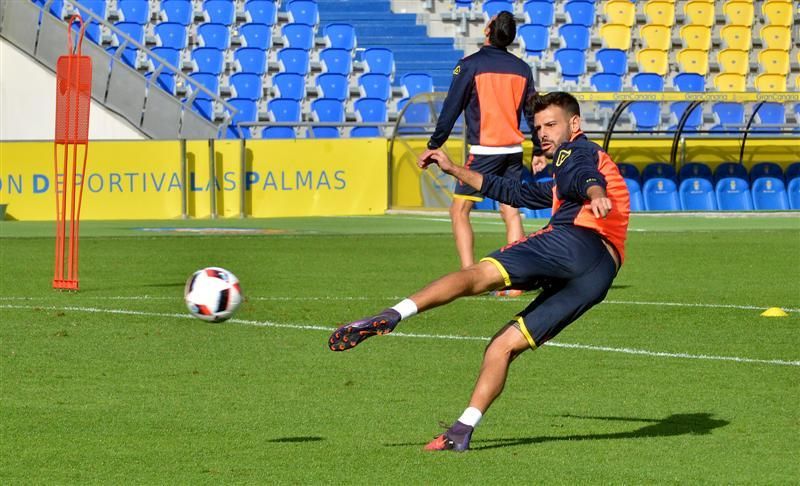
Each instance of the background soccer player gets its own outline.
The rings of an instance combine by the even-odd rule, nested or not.
[[[377,315],[342,326],[331,335],[328,345],[332,351],[352,349],[363,340],[372,336],[391,332],[401,320],[461,297],[510,286],[542,290],[533,302],[515,316],[492,339],[486,350],[480,372],[467,409],[451,427],[425,447],[429,450],[467,450],[475,426],[503,389],[510,363],[527,349],[534,349],[552,338],[591,307],[603,300],[622,263],[630,209],[628,190],[614,162],[598,146],[587,139],[580,129],[580,108],[575,98],[567,93],[552,93],[533,99],[534,126],[541,140],[544,153],[554,164],[554,181],[542,184],[523,184],[518,180],[477,172],[453,164],[442,151],[435,151],[419,163],[422,168],[433,161],[443,170],[490,197],[517,207],[543,208],[552,206],[553,216],[546,227],[522,240],[494,252],[480,262],[436,280],[415,294]]]
[[[420,156],[425,159],[446,142],[459,115],[463,112],[467,128],[467,140],[470,145],[470,155],[465,165],[472,170],[485,174],[495,174],[519,180],[522,170],[522,143],[524,139],[519,126],[526,100],[535,93],[531,70],[527,64],[505,49],[516,38],[516,25],[512,13],[502,12],[490,20],[485,29],[485,45],[477,52],[461,60],[453,70],[453,79],[439,117],[435,131],[428,142],[428,150]],[[462,269],[474,264],[473,245],[473,233],[469,215],[475,202],[484,199],[480,192],[459,181],[455,190],[450,212],[454,237]],[[500,211],[507,228],[508,243],[521,239],[524,234],[519,210],[501,203]],[[534,155],[541,163],[544,159],[537,138],[533,134]],[[528,112],[526,116],[531,122],[532,114]]]

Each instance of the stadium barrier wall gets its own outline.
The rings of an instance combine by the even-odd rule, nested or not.
[[[162,219],[254,216],[259,217],[329,216],[383,214],[387,208],[388,195],[387,144],[385,139],[339,139],[335,140],[257,140],[187,141],[184,167],[181,141],[94,141],[90,143],[86,176],[79,175],[80,181],[85,184],[81,220],[125,219]],[[54,218],[55,192],[63,183],[63,176],[54,176],[52,142],[0,142],[0,204],[7,204],[6,219],[27,220],[50,220]]]

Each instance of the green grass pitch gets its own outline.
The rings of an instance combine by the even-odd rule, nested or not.
[[[724,483],[797,484],[800,470],[800,218],[633,217],[627,259],[606,300],[556,337],[554,344],[526,354],[514,363],[506,390],[475,432],[471,451],[463,454],[423,452],[422,446],[440,431],[438,421],[453,422],[467,404],[486,340],[530,299],[468,298],[401,323],[397,335],[376,338],[347,353],[330,353],[324,344],[332,327],[387,307],[429,281],[458,267],[447,217],[402,215],[376,217],[154,222],[87,222],[82,225],[80,293],[52,291],[53,223],[0,222],[0,484],[107,483],[177,484],[226,483],[494,484],[499,483]],[[185,279],[197,268],[222,265],[238,275],[248,299],[231,322],[211,325],[189,317],[181,298]],[[499,219],[475,218],[477,256],[503,245],[504,229]],[[788,318],[763,318],[758,314],[773,305],[789,310]],[[208,227],[256,230],[251,233],[189,231]],[[544,222],[528,221],[531,232]]]

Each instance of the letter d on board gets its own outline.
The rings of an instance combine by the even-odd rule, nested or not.
[[[48,177],[42,174],[33,174],[33,190],[34,194],[45,193],[49,188],[50,183]]]

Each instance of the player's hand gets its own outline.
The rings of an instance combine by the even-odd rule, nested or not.
[[[599,197],[591,200],[590,205],[593,213],[596,218],[601,218],[605,219],[610,211],[612,210],[612,204],[610,199],[606,197]]]
[[[548,159],[543,155],[533,155],[531,163],[531,170],[534,175],[545,170],[548,163]]]
[[[417,163],[418,167],[424,170],[432,163],[436,163],[436,161],[430,156],[436,152],[440,149],[426,149],[418,158]]]
[[[435,150],[427,150],[418,158],[418,166],[423,169],[425,169],[432,163],[438,164],[441,170],[450,174],[454,165],[443,151],[439,149]]]

